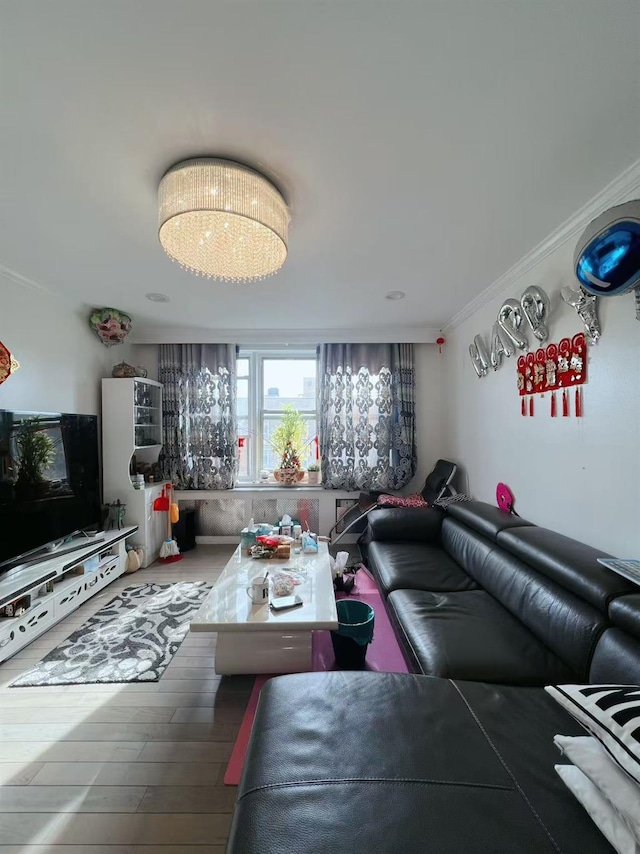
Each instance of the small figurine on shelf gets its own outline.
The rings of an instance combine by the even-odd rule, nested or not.
[[[126,512],[126,504],[121,503],[119,499],[118,500],[107,505],[108,510],[107,531],[116,528],[119,530],[124,527],[124,520]]]

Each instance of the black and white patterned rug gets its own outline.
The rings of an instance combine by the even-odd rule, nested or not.
[[[190,620],[211,588],[209,584],[202,582],[180,582],[172,584],[158,584],[150,583],[129,587],[101,609],[35,666],[15,680],[10,687],[45,686],[78,684],[148,682],[158,681],[189,631]]]

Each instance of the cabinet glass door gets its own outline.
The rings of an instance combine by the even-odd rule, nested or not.
[[[145,382],[136,380],[134,384],[134,414],[135,442],[136,448],[148,447],[162,444],[161,429],[161,401],[160,388]]]

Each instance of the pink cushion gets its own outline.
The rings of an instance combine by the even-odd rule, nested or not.
[[[416,493],[408,496],[396,496],[385,494],[379,496],[378,500],[378,504],[382,506],[401,507],[423,507],[428,506],[428,504],[420,493]]]

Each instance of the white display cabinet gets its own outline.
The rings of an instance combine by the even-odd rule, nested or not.
[[[103,494],[105,505],[118,501],[126,505],[125,524],[138,526],[138,534],[133,541],[144,549],[143,566],[147,566],[158,557],[161,545],[166,536],[166,514],[153,510],[154,500],[162,494],[163,483],[146,484],[139,489],[134,488],[130,473],[132,456],[139,462],[156,463],[162,444],[162,384],[144,378],[122,379],[109,378],[102,381]]]
[[[18,616],[0,618],[0,662],[9,658],[124,573],[126,566],[125,540],[136,534],[136,528],[130,526],[122,529],[104,532],[94,539],[86,539],[86,546],[65,553],[65,544],[56,552],[39,562],[18,567],[0,577],[0,608],[28,597],[29,605],[26,611]]]

